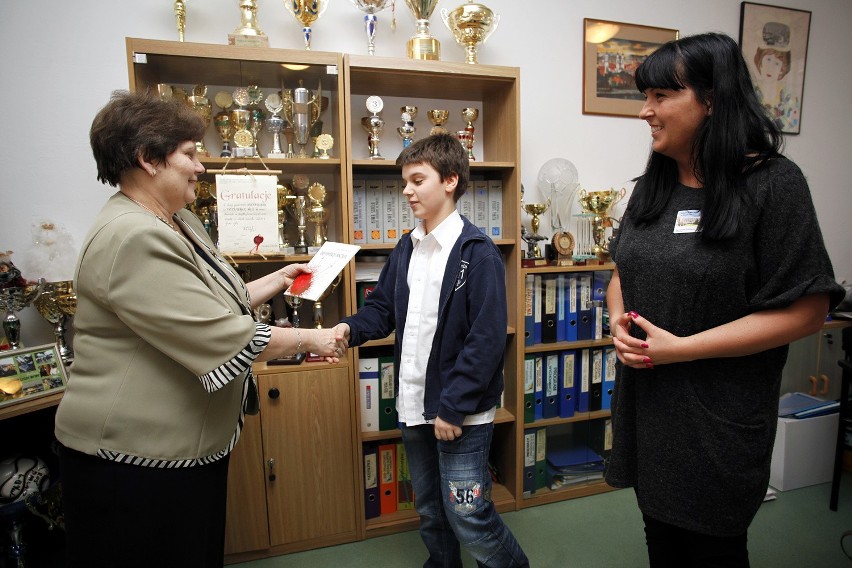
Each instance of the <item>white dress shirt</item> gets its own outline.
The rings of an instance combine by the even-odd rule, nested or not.
[[[397,409],[400,422],[410,426],[435,423],[424,418],[424,403],[426,372],[436,328],[441,288],[449,255],[463,229],[463,222],[458,212],[454,211],[427,235],[420,223],[411,233],[413,249],[408,271],[409,300],[400,356],[399,389],[397,400]],[[494,420],[495,407],[487,411],[466,417],[464,425],[490,423]]]

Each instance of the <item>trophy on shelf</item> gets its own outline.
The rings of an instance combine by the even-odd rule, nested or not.
[[[69,280],[45,283],[42,293],[33,301],[33,305],[46,321],[54,326],[54,334],[61,358],[65,365],[70,365],[73,361],[74,356],[73,351],[67,344],[65,337],[66,325],[69,317],[74,315],[76,308],[76,294],[73,289],[73,282]]]
[[[284,299],[289,308],[289,319],[293,328],[298,328],[301,326],[300,322],[299,309],[303,302],[302,298],[285,294]],[[300,364],[306,359],[306,353],[303,351],[271,361],[269,363],[278,364]]]
[[[315,181],[307,190],[307,196],[310,203],[307,214],[308,220],[315,225],[314,237],[312,246],[318,248],[322,246],[327,240],[327,224],[329,216],[329,212],[326,207],[328,194],[325,186]],[[316,252],[313,249],[308,252]]]
[[[283,88],[284,100],[284,109],[285,117],[292,127],[294,140],[299,146],[298,158],[308,158],[305,147],[308,143],[310,128],[319,117],[321,109],[321,81],[315,94],[303,86],[302,80],[298,87],[291,90]]]
[[[244,107],[249,104],[249,93],[247,88],[239,87],[233,93],[233,100],[238,104],[238,108],[231,111],[230,115],[232,127],[234,131],[233,136],[235,147],[232,151],[233,156],[239,158],[252,157],[254,142],[254,137],[249,130],[249,126],[251,121],[251,111]]]
[[[210,126],[212,118],[212,105],[207,96],[207,86],[203,84],[197,84],[193,89],[193,94],[187,97],[187,102],[194,112],[200,116],[204,122],[205,131]],[[206,157],[210,155],[206,148],[203,137],[196,143],[196,150],[198,155]]]
[[[284,109],[284,104],[281,96],[277,93],[272,93],[266,97],[265,106],[271,114],[266,120],[266,127],[273,137],[273,144],[272,149],[267,155],[268,158],[284,158],[285,154],[282,151],[280,139],[280,134],[285,126],[285,120],[278,114]]]
[[[433,60],[440,60],[440,43],[437,39],[430,35],[429,28],[430,23],[429,20],[439,0],[405,0],[407,5],[413,14],[416,20],[416,33],[407,41],[407,56],[412,59]]]
[[[543,266],[547,265],[547,260],[544,258],[538,243],[547,239],[539,233],[540,221],[539,216],[546,212],[550,206],[550,200],[543,203],[525,203],[522,195],[521,203],[522,209],[531,216],[531,234],[522,229],[522,239],[527,243],[528,249],[526,257],[522,261],[522,266],[526,267]]]
[[[366,101],[366,107],[368,111],[372,113],[370,116],[362,117],[361,122],[362,127],[369,135],[368,139],[369,147],[369,158],[372,160],[384,159],[379,150],[380,136],[384,125],[384,121],[378,114],[383,108],[383,102],[381,98],[377,96],[369,96]]]
[[[330,0],[285,0],[285,8],[302,24],[305,46],[306,51],[311,49],[312,31],[311,25],[322,15],[328,6]]]
[[[398,133],[402,139],[403,148],[407,148],[412,143],[416,129],[414,125],[414,121],[418,110],[416,106],[407,105],[400,107],[402,126],[397,128]]]
[[[303,174],[296,174],[292,180],[293,189],[296,194],[293,199],[288,202],[290,207],[289,212],[296,222],[299,240],[294,247],[295,254],[308,254],[308,247],[306,239],[307,217],[308,212],[307,199],[305,194],[310,184],[309,178]]]
[[[442,9],[441,13],[443,21],[458,43],[466,48],[466,62],[470,64],[477,64],[477,44],[484,43],[497,28],[500,16],[484,5],[473,0],[469,1],[450,11]]]
[[[294,247],[290,243],[287,234],[287,212],[293,210],[293,204],[297,197],[290,186],[287,184],[277,184],[277,196],[279,251],[286,255],[290,255],[295,253]]]
[[[314,149],[312,154],[312,158],[322,158],[322,149],[317,146],[317,138],[322,135],[323,123],[321,119],[322,113],[329,107],[329,97],[325,96],[320,96],[322,91],[317,91],[318,95],[319,103],[311,107],[311,119],[310,136],[314,145]],[[325,159],[330,158],[326,154]]]
[[[269,43],[268,38],[265,33],[261,31],[257,21],[257,0],[239,0],[239,6],[241,14],[241,19],[240,24],[232,33],[228,35],[228,44],[232,45],[256,47],[269,47]]]
[[[234,101],[232,95],[225,91],[218,91],[214,98],[215,102],[222,110],[213,117],[213,123],[222,141],[223,147],[219,157],[231,157],[230,139],[234,131],[230,113],[228,109],[232,106]]]
[[[0,308],[5,314],[2,324],[2,328],[12,350],[20,348],[21,324],[16,314],[36,300],[41,293],[45,284],[44,279],[39,279],[37,283],[4,288],[0,288]]]
[[[174,89],[169,84],[161,83],[156,84],[157,93],[160,99],[160,100],[167,101],[172,99],[174,93]]]
[[[315,140],[315,147],[318,151],[318,153],[315,157],[319,159],[330,159],[329,151],[333,148],[334,140],[330,134],[324,133],[318,136]]]
[[[443,126],[449,118],[449,111],[444,109],[433,109],[427,111],[427,116],[432,124],[432,128],[430,130],[430,135],[440,134],[444,134],[448,133],[447,129]]]
[[[538,188],[542,195],[547,195],[551,202],[551,228],[553,232],[551,244],[557,255],[555,266],[568,266],[573,265],[574,249],[575,242],[574,235],[567,230],[571,217],[571,211],[579,185],[577,169],[572,162],[563,158],[553,158],[543,164],[538,173]]]
[[[259,158],[260,154],[258,147],[258,140],[259,134],[262,129],[266,116],[265,112],[259,108],[254,108],[250,110],[250,116],[249,129],[253,137],[252,155]]]
[[[184,0],[175,0],[174,5],[174,10],[179,39],[180,43],[184,41],[184,35],[186,23],[186,6]]]
[[[322,303],[337,287],[341,281],[342,277],[342,273],[340,273],[325,290],[313,304],[313,321],[315,329],[322,329],[324,321],[323,307]]]
[[[610,209],[626,195],[626,190],[623,188],[617,191],[611,188],[607,190],[589,192],[584,189],[579,189],[579,202],[584,212],[578,215],[581,222],[585,221],[587,231],[580,230],[580,251],[587,258],[596,258],[604,262],[610,259],[608,244],[606,237],[606,229],[612,227],[612,218],[609,214]],[[583,243],[583,239],[588,239],[588,234],[592,238]]]
[[[378,21],[376,14],[392,4],[393,0],[350,0],[360,11],[365,12],[364,21],[368,47],[368,55],[375,55],[375,37]]]
[[[466,107],[461,110],[462,119],[465,121],[465,126],[464,130],[468,133],[467,140],[468,157],[470,161],[476,161],[473,152],[473,148],[475,140],[475,131],[473,123],[476,121],[479,115],[479,110],[474,107]]]

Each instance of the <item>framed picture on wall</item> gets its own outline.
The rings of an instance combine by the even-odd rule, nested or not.
[[[584,23],[583,98],[583,113],[620,116],[638,117],[644,102],[644,96],[637,91],[634,78],[635,69],[649,55],[665,42],[679,38],[678,30],[585,18]]]
[[[0,351],[0,407],[13,404],[64,390],[67,382],[66,372],[59,354],[58,347],[55,343],[34,347]]]
[[[800,134],[802,103],[811,12],[807,11],[748,2],[741,3],[740,45],[760,100],[783,133]]]

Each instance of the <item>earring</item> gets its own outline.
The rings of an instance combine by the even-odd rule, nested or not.
[[[152,168],[152,169],[151,173],[152,177],[157,175],[158,172],[156,168]]]

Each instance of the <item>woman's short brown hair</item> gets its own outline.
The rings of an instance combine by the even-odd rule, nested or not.
[[[94,119],[90,131],[90,142],[98,170],[97,180],[116,187],[126,171],[139,166],[137,158],[140,154],[147,161],[166,163],[166,157],[177,149],[180,143],[188,140],[199,141],[204,133],[205,126],[201,117],[185,104],[176,100],[165,101],[153,95],[117,90],[112,93],[110,100],[98,113]]]

